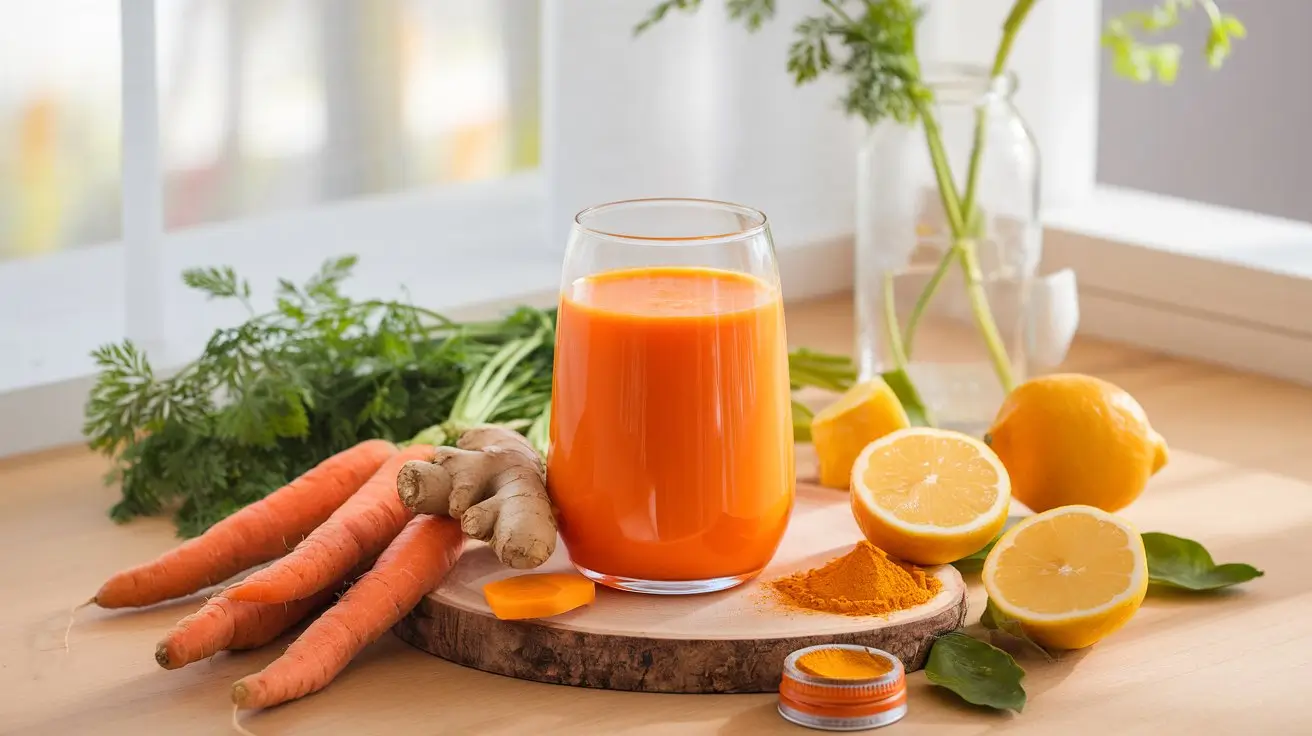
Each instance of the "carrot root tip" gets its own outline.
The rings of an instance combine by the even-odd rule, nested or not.
[[[168,651],[167,642],[161,641],[157,646],[155,653],[155,660],[163,669],[176,669],[171,664],[171,660]]]
[[[93,598],[72,607],[69,612],[69,619],[63,637],[63,649],[65,653],[69,652],[71,632],[75,621],[75,615],[77,611],[93,604],[97,601],[94,596]]]
[[[251,692],[243,681],[239,681],[232,686],[231,697],[234,704],[234,709],[245,707],[250,699]]]
[[[241,725],[238,718],[239,712],[239,706],[234,704],[231,717],[231,725],[234,731],[245,736],[255,736],[255,734]]]

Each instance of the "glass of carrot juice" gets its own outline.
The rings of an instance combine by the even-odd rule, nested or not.
[[[653,594],[693,594],[725,589],[749,580],[766,566],[781,540],[791,511],[795,489],[792,418],[783,307],[774,252],[765,215],[753,209],[728,203],[687,199],[647,199],[604,204],[577,214],[568,245],[559,301],[547,475],[548,491],[559,512],[561,533],[573,564],[587,577],[614,588]]]

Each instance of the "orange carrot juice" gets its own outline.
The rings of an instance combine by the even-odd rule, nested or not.
[[[795,495],[791,411],[782,300],[776,289],[751,275],[705,268],[660,267],[611,271],[577,280],[562,295],[558,319],[547,487],[559,511],[562,535],[573,563],[596,576],[651,581],[698,581],[756,574],[767,564],[782,537]]]

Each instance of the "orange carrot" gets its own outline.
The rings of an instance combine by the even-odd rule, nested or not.
[[[152,561],[114,575],[100,589],[92,601],[104,608],[143,606],[190,594],[223,581],[240,572],[283,555],[323,523],[364,485],[387,459],[397,454],[397,447],[383,440],[366,440],[327,459],[287,485],[215,524],[199,537],[190,540]]]
[[[326,687],[365,646],[378,638],[416,606],[421,598],[436,587],[458,559],[464,539],[458,522],[450,518],[422,515],[411,521],[384,551],[371,571],[362,576],[338,602],[323,614],[279,657],[258,673],[241,679],[232,686],[232,700],[238,708],[266,708],[298,698]]]
[[[332,586],[308,598],[284,604],[268,604],[233,601],[218,595],[211,598],[196,612],[179,621],[157,645],[155,659],[164,669],[175,669],[207,658],[222,650],[252,649],[267,644],[313,611],[329,603],[339,589]]]
[[[288,602],[310,596],[328,586],[363,561],[379,554],[401,531],[413,515],[401,502],[396,488],[399,469],[409,460],[431,458],[434,450],[431,446],[415,445],[393,456],[378,469],[365,485],[287,555],[224,590],[222,595],[234,600],[269,603]]]
[[[485,598],[494,615],[501,619],[518,619],[545,618],[558,615],[593,602],[595,598],[595,585],[593,581],[579,574],[546,573],[520,575],[499,580],[486,584],[483,588]]]

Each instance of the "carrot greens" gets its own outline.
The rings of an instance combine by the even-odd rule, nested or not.
[[[522,400],[505,404],[498,420],[536,420],[549,398],[554,312],[522,307],[500,321],[460,325],[423,308],[401,301],[349,299],[339,288],[357,261],[353,256],[330,261],[303,285],[280,281],[274,311],[254,315],[249,284],[228,268],[196,269],[183,274],[187,285],[215,299],[238,300],[253,313],[246,323],[216,331],[198,358],[171,376],[158,375],[144,353],[130,342],[102,347],[93,354],[100,371],[87,403],[85,432],[92,447],[116,459],[110,480],[122,483],[122,497],[110,514],[121,521],[171,508],[181,535],[192,536],[308,470],[325,458],[370,437],[402,442],[449,415],[467,376],[476,372],[507,344],[538,335],[538,344],[522,360],[532,377],[513,387]]]

